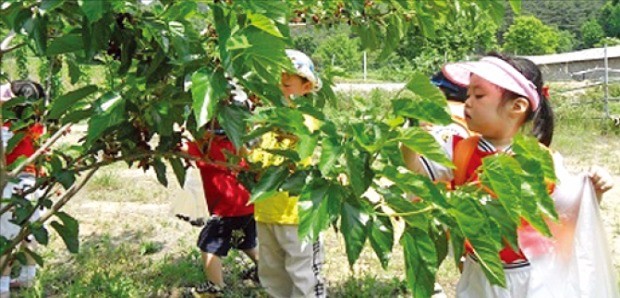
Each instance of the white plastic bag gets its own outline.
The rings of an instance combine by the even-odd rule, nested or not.
[[[183,187],[173,192],[170,201],[170,214],[187,221],[196,223],[205,222],[209,215],[206,203],[206,198],[204,192],[202,181],[199,170],[195,168],[188,168],[186,174],[186,180]]]
[[[528,297],[562,298],[581,297],[614,298],[620,297],[611,257],[594,190],[590,180],[585,174],[575,176],[563,175],[552,196],[556,202],[556,206],[560,219],[560,223],[549,223],[554,238],[545,238],[532,229],[523,229],[519,231],[520,246],[531,263],[531,276]]]

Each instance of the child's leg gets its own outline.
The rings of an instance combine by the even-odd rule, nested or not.
[[[11,288],[20,287],[26,287],[31,286],[34,281],[37,269],[37,265],[34,259],[30,254],[26,254],[26,264],[22,265],[20,270],[20,274],[17,279],[11,280]],[[38,244],[31,235],[27,240],[21,242],[22,247],[25,247],[34,252],[38,246]]]
[[[202,256],[205,276],[206,274],[206,279],[218,286],[223,287],[225,286],[223,278],[222,269],[222,263],[220,257],[214,254],[202,252]]]
[[[207,279],[217,286],[221,287],[225,286],[223,278],[221,257],[226,256],[231,247],[230,238],[231,240],[231,230],[226,218],[212,216],[200,233],[197,245],[200,248],[203,261],[204,271]]]
[[[0,298],[6,298],[10,297],[10,289],[9,285],[10,281],[10,276],[11,266],[8,266],[1,272],[0,277]],[[6,260],[7,256],[4,256],[0,257],[0,264],[4,262]]]
[[[298,297],[326,297],[325,287],[320,273],[323,261],[322,249],[319,241],[312,244],[303,245],[299,240],[297,231],[299,226],[293,225],[279,225],[277,228],[277,234],[282,247],[286,252],[285,269],[289,276],[292,282],[292,291],[291,296]]]
[[[258,273],[261,284],[269,295],[273,297],[292,297],[292,282],[285,268],[285,253],[279,243],[274,230],[275,225],[256,222],[259,246],[258,251],[259,258]]]
[[[256,264],[258,264],[258,260],[259,256],[258,254],[258,250],[255,246],[255,248],[241,250]]]
[[[257,238],[256,223],[253,216],[254,215],[244,216],[244,220],[242,232],[243,232],[243,241],[236,247],[241,250],[256,264],[258,264],[258,259]]]

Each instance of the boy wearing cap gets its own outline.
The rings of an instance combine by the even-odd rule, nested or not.
[[[279,192],[268,199],[255,203],[255,214],[259,243],[259,261],[258,272],[261,283],[269,295],[276,297],[324,297],[326,293],[320,271],[323,260],[320,242],[312,243],[302,243],[298,236],[298,209],[297,205],[298,197],[294,196],[289,196],[288,192]],[[282,73],[280,88],[287,102],[292,105],[291,96],[302,96],[321,89],[321,82],[314,69],[313,63],[307,55],[295,50],[285,50],[296,69],[296,73]],[[279,136],[275,133],[271,132],[263,135],[260,146],[251,153],[249,159],[253,162],[261,162],[263,166],[276,165],[282,162],[282,158],[268,153],[268,149],[289,149],[295,146],[296,139],[285,136]],[[306,123],[317,122],[314,118],[307,116]]]

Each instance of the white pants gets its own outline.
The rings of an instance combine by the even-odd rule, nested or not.
[[[502,288],[501,286],[491,285],[484,273],[479,263],[475,261],[469,256],[465,260],[463,271],[456,288],[456,296],[460,298],[523,298],[528,297],[528,292],[531,273],[530,275],[531,266],[527,265],[519,268],[504,268],[506,280],[506,288]]]
[[[2,196],[3,200],[11,198],[12,194],[21,190],[25,191],[28,190],[36,184],[36,179],[34,175],[25,173],[18,176],[18,183],[8,182],[5,188],[4,188]],[[10,240],[17,236],[21,228],[20,226],[9,221],[13,218],[13,212],[8,211],[0,215],[0,235]],[[31,203],[35,204],[42,194],[40,189],[26,195],[25,199],[29,200]],[[41,209],[37,208],[29,220],[31,222],[35,221],[40,218]],[[5,204],[0,203],[0,208]]]
[[[298,225],[288,225],[268,224],[257,222],[257,229],[259,245],[259,258],[258,273],[261,284],[270,296],[279,298],[298,297],[325,297],[326,293],[320,271],[323,261],[322,251],[320,242],[304,245],[298,239]]]

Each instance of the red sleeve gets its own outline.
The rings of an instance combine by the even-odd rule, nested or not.
[[[193,156],[198,157],[202,157],[203,155],[197,143],[195,142],[188,142],[186,143],[187,147],[187,153]]]

